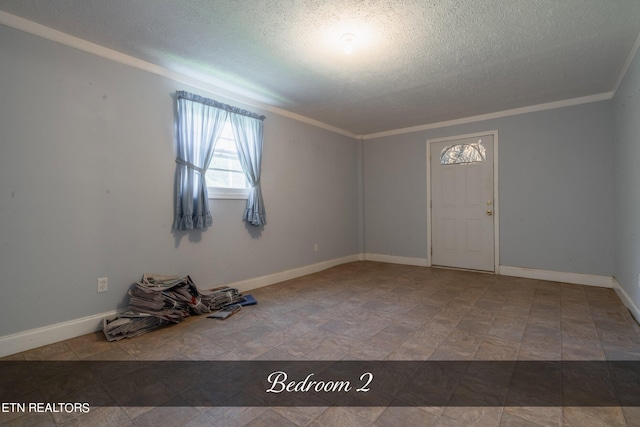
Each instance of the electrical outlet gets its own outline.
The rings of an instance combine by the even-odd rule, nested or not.
[[[107,292],[108,290],[108,278],[104,277],[105,278],[98,278],[97,283],[97,291],[98,293]]]
[[[318,252],[319,250],[319,245],[320,244],[316,243],[314,245],[314,252]]]

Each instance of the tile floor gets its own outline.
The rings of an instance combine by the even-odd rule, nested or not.
[[[98,332],[10,356],[6,360],[523,360],[640,360],[640,329],[613,290],[478,273],[357,261],[311,275],[252,291],[259,303],[222,322],[201,316],[133,339],[110,343]],[[640,426],[640,408],[630,407],[251,407],[103,407],[93,409],[87,414],[48,414],[28,415],[0,413],[0,424],[10,426],[242,426],[553,426]]]

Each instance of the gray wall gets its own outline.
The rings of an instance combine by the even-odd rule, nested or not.
[[[613,103],[602,102],[375,139],[359,141],[266,112],[0,25],[0,330],[0,336],[112,310],[126,303],[126,290],[145,272],[191,275],[199,286],[206,287],[262,276],[362,252],[426,259],[426,139],[498,129],[499,135],[501,265],[616,276],[636,302],[640,247],[638,231],[640,176],[634,160],[639,158],[638,100],[640,66],[635,62]],[[172,94],[178,89],[191,91],[267,115],[262,180],[268,223],[262,232],[247,228],[241,220],[245,201],[214,200],[210,203],[215,225],[205,232],[173,232],[174,111]],[[96,294],[96,278],[109,276],[109,293]],[[613,143],[615,106],[615,170]],[[321,251],[312,251],[317,241]]]
[[[124,304],[127,288],[145,272],[183,275],[188,273],[201,288],[262,276],[358,253],[358,141],[241,104],[0,25],[0,268],[0,336],[108,311]],[[173,233],[174,123],[173,95],[179,88],[265,114],[263,172],[262,181],[268,224],[260,233],[247,229],[241,219],[245,201],[214,200],[210,203],[215,225],[205,232]],[[109,292],[96,294],[96,278],[109,277]],[[312,251],[317,241],[321,251]]]
[[[640,291],[639,287],[640,275],[640,115],[640,56],[636,52],[636,56],[613,100],[614,109],[615,137],[615,237],[616,247],[615,277],[638,307],[640,304]]]
[[[499,131],[500,265],[609,276],[613,274],[614,261],[613,189],[612,117],[609,102],[599,102],[472,123],[369,140],[364,141],[365,250],[369,253],[420,258],[427,258],[426,139],[495,130]]]

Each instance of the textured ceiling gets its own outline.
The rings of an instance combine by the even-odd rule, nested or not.
[[[640,30],[640,0],[225,0],[0,0],[0,10],[207,82],[248,97],[359,135],[462,118],[544,103],[604,93],[613,90]],[[356,34],[352,56],[342,53],[339,38],[345,33]]]

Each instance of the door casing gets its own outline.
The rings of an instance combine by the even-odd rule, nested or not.
[[[499,274],[499,219],[500,215],[499,200],[498,172],[499,168],[498,159],[499,148],[498,131],[496,130],[489,131],[431,139],[427,139],[426,143],[427,153],[426,163],[427,167],[426,179],[427,183],[427,261],[427,266],[432,266],[432,197],[431,184],[432,180],[431,176],[432,170],[430,161],[432,154],[431,148],[433,143],[441,142],[492,135],[494,143],[493,158],[493,187],[494,191],[493,206],[494,228],[494,273]]]

